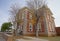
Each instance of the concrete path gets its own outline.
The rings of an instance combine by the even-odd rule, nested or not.
[[[3,37],[3,35],[1,31],[0,33],[0,41],[6,41]]]
[[[42,39],[34,37],[23,37],[25,38],[17,39],[15,40],[17,41],[50,41],[48,40]]]
[[[2,37],[0,37],[0,41],[7,41]]]

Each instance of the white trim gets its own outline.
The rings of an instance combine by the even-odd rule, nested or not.
[[[32,23],[29,23],[29,31],[33,31],[33,27]]]

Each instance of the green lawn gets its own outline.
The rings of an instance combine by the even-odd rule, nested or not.
[[[50,41],[60,41],[60,36],[55,36],[57,37],[40,37],[38,38],[45,39],[46,39]]]
[[[60,41],[60,36],[50,37],[40,37],[42,36],[39,37],[37,38],[44,39],[51,41]],[[29,41],[29,38],[23,38],[22,36],[23,39],[28,39]],[[35,37],[33,36],[27,36],[30,37]],[[17,37],[17,38],[21,38],[21,37]]]

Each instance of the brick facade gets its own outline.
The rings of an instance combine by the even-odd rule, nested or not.
[[[60,37],[60,27],[55,27],[55,29],[58,37],[59,35]]]
[[[43,6],[42,8],[38,9],[40,17],[39,20],[38,24],[39,22],[38,28],[39,26],[39,31],[38,35],[45,36],[51,36],[56,34],[55,31],[55,27],[54,29],[55,26],[54,19],[52,15],[53,15],[48,7]],[[22,8],[19,12],[20,20],[22,20],[22,22],[20,24],[20,30],[24,31],[23,32],[23,35],[35,35],[37,33],[35,32],[36,30],[34,26],[34,22],[36,21],[36,18],[34,14],[34,11],[29,9],[26,7]],[[23,13],[24,15],[25,16],[22,15]],[[23,29],[21,29],[22,26]],[[22,18],[23,16],[23,20]],[[30,15],[31,15],[31,16],[30,17]]]

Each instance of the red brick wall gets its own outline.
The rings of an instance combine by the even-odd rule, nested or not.
[[[44,28],[45,30],[44,25],[44,17],[41,17],[41,27],[42,31],[40,32],[44,32],[45,31]]]
[[[27,23],[27,31],[29,31],[29,21]],[[29,16],[29,12],[27,12],[27,20],[29,20]]]
[[[59,37],[60,35],[60,27],[55,27],[56,32]]]

